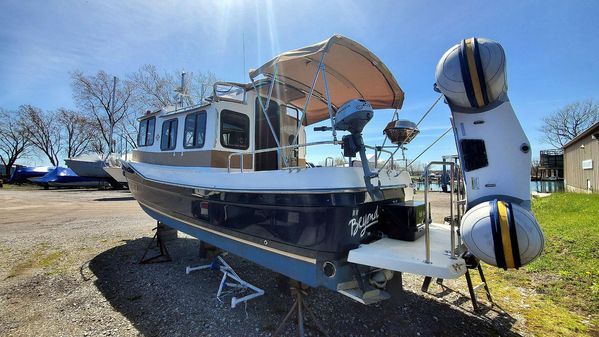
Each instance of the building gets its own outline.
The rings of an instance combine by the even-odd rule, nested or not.
[[[536,177],[541,180],[550,179],[564,179],[563,149],[552,149],[550,150],[544,150],[540,151],[540,155],[539,170],[540,177]]]
[[[599,193],[599,121],[595,124],[563,146],[564,154],[564,183],[566,191],[595,193]]]

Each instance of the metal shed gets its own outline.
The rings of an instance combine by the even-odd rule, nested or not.
[[[566,191],[593,193],[599,193],[599,121],[585,131],[563,146],[564,154],[564,183]]]

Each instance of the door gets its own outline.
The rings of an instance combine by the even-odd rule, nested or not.
[[[257,97],[255,104],[255,150],[272,148],[276,148],[277,144],[263,111]],[[272,170],[276,170],[279,168],[278,161],[278,151],[270,151],[263,153],[256,153],[255,156],[254,171]],[[280,122],[279,105],[275,102],[271,101],[266,111],[266,113],[275,132],[276,137],[280,139]]]

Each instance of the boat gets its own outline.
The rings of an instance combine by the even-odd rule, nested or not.
[[[61,167],[57,167],[45,175],[41,177],[29,178],[29,181],[44,187],[45,189],[49,189],[51,187],[61,188],[68,187],[72,188],[75,187],[104,187],[108,186],[108,182],[106,180],[95,178],[78,176],[74,171],[69,168]]]
[[[126,160],[126,156],[121,156],[119,159],[115,156],[109,156],[105,162],[105,166],[103,166],[103,170],[113,179],[118,183],[123,185],[127,185],[127,181],[124,174],[122,169],[121,160]]]
[[[118,154],[111,154],[105,157],[103,155],[96,153],[90,153],[66,159],[65,160],[65,164],[80,177],[85,177],[94,178],[97,180],[105,180],[114,188],[122,188],[126,181],[118,164],[120,159]],[[108,166],[108,170],[104,169]]]
[[[464,216],[464,245],[454,222],[450,226],[430,223],[428,205],[414,200],[411,177],[407,171],[394,167],[394,154],[419,133],[416,124],[404,121],[388,123],[383,132],[393,145],[376,147],[364,144],[362,130],[375,115],[390,118],[383,109],[395,109],[394,120],[403,104],[404,94],[396,79],[382,61],[362,45],[346,37],[335,35],[325,41],[281,54],[249,73],[250,83],[217,82],[209,100],[197,105],[149,110],[139,118],[138,146],[129,161],[121,161],[132,194],[144,211],[157,221],[312,287],[326,287],[365,304],[388,298],[385,286],[394,273],[409,273],[446,279],[461,277],[467,270],[465,254],[474,248],[476,257],[499,267],[517,268],[536,258],[542,249],[542,234],[530,210],[530,195],[520,195],[519,179],[495,181],[488,173],[497,172],[494,159],[513,150],[495,146],[496,138],[479,138],[493,146],[479,153],[480,141],[468,148],[458,146],[468,192],[468,210]],[[462,113],[462,96],[468,83],[460,80],[462,90],[446,90],[438,76],[438,86],[449,103],[456,129],[469,117],[493,115],[494,133],[501,129],[512,136],[511,141],[519,141],[517,160],[525,164],[501,169],[515,176],[530,174],[520,168],[530,162],[530,152],[522,153],[520,145],[528,142],[513,112],[498,103],[508,102],[503,87],[491,103],[468,110],[469,115]],[[307,162],[306,153],[315,147],[327,147],[333,155],[342,151],[348,165],[319,167]],[[306,143],[306,128],[315,125],[314,130],[330,133],[330,140]],[[452,54],[445,57],[447,70],[441,62],[436,72],[462,70]],[[494,41],[479,39],[481,45],[495,53],[486,63],[500,57]],[[488,127],[476,120],[461,128],[466,132],[472,125]],[[456,135],[457,144],[467,142],[465,134]],[[504,110],[499,117],[492,114],[498,105]],[[514,235],[505,238],[506,230]]]
[[[110,176],[103,168],[105,165],[105,160],[100,154],[96,153],[89,153],[74,157],[65,159],[65,163],[69,169],[70,169],[78,175],[83,177],[106,178],[110,178]]]
[[[14,171],[11,176],[7,183],[12,184],[21,184],[27,182],[29,178],[41,177],[46,174],[55,169],[55,167],[47,166],[37,166],[33,167],[23,166],[19,165]]]

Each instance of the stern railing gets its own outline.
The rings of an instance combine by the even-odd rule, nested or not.
[[[455,163],[443,161],[432,161],[427,164],[424,171],[425,177],[425,183],[424,200],[426,212],[425,217],[425,263],[431,264],[430,241],[430,224],[432,221],[430,214],[430,206],[428,202],[429,182],[429,170],[432,165],[450,166],[450,226],[451,236],[450,259],[456,259],[456,249],[455,224],[456,220],[454,217],[454,199],[453,194],[457,192],[457,197],[459,200],[460,186],[454,186],[455,172]]]

